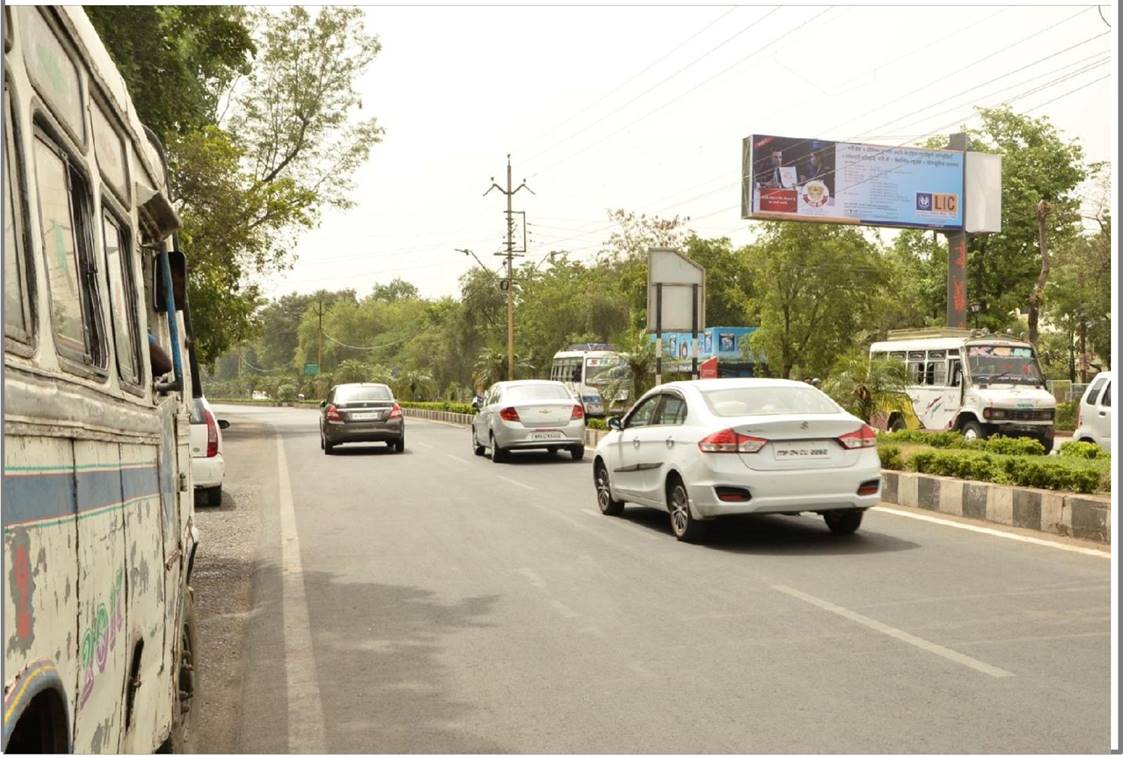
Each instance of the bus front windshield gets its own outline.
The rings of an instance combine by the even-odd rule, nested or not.
[[[603,386],[628,379],[630,374],[627,364],[617,356],[607,356],[603,357],[590,357],[585,359],[585,384],[592,386]]]
[[[1028,347],[993,345],[972,345],[967,348],[967,357],[972,379],[989,383],[1038,384],[1043,383],[1032,348]]]

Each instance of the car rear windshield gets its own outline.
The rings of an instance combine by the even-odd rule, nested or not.
[[[713,389],[702,393],[707,406],[716,416],[725,417],[788,414],[830,414],[842,412],[838,406],[823,393],[811,387],[775,386],[769,387]]]
[[[369,401],[389,401],[393,399],[389,388],[384,386],[343,386],[337,388],[334,400],[337,403],[343,403]]]
[[[570,401],[574,398],[563,385],[541,384],[543,385],[526,385],[509,387],[503,392],[502,401],[509,403],[517,403],[544,400],[561,400]]]

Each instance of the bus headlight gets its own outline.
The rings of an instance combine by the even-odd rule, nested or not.
[[[1008,415],[1007,409],[988,407],[983,410],[983,415],[986,420],[997,420],[1006,419]]]

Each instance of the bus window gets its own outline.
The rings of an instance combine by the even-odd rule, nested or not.
[[[94,269],[86,227],[85,211],[90,205],[89,194],[81,175],[71,166],[64,153],[38,133],[34,140],[34,169],[38,195],[42,250],[51,299],[50,308],[57,347],[61,353],[99,367],[105,367],[97,314],[96,282],[92,276]]]
[[[930,385],[939,386],[946,386],[947,382],[947,362],[942,358],[935,360],[930,360],[927,365],[926,374],[926,383]]]
[[[25,255],[21,193],[12,189],[15,160],[8,89],[5,85],[4,113],[4,158],[3,175],[4,233],[3,242],[4,270],[4,335],[25,342],[30,342],[31,324],[29,299],[26,295],[30,290],[27,284]]]
[[[41,13],[24,14],[22,23],[24,54],[28,71],[37,88],[51,106],[51,110],[68,129],[81,145],[85,145],[85,136],[81,88],[77,67]]]
[[[120,199],[126,203],[129,199],[129,186],[127,175],[124,144],[119,134],[112,126],[100,104],[95,100],[91,110],[95,151],[98,165],[107,182],[116,192]]]
[[[925,384],[926,370],[925,351],[910,351],[908,354],[908,373],[909,379],[912,384],[919,385]]]
[[[135,282],[131,266],[131,247],[126,229],[109,211],[103,213],[103,233],[106,269],[108,277],[115,350],[119,375],[122,380],[133,385],[140,385],[137,318],[135,308],[136,297]]]

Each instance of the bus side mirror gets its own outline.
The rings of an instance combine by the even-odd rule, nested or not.
[[[618,431],[622,430],[623,426],[621,417],[617,416],[613,416],[608,419],[607,425],[610,430]]]
[[[228,420],[224,419],[218,419],[217,421],[219,428],[224,430],[229,428],[230,424]]]

